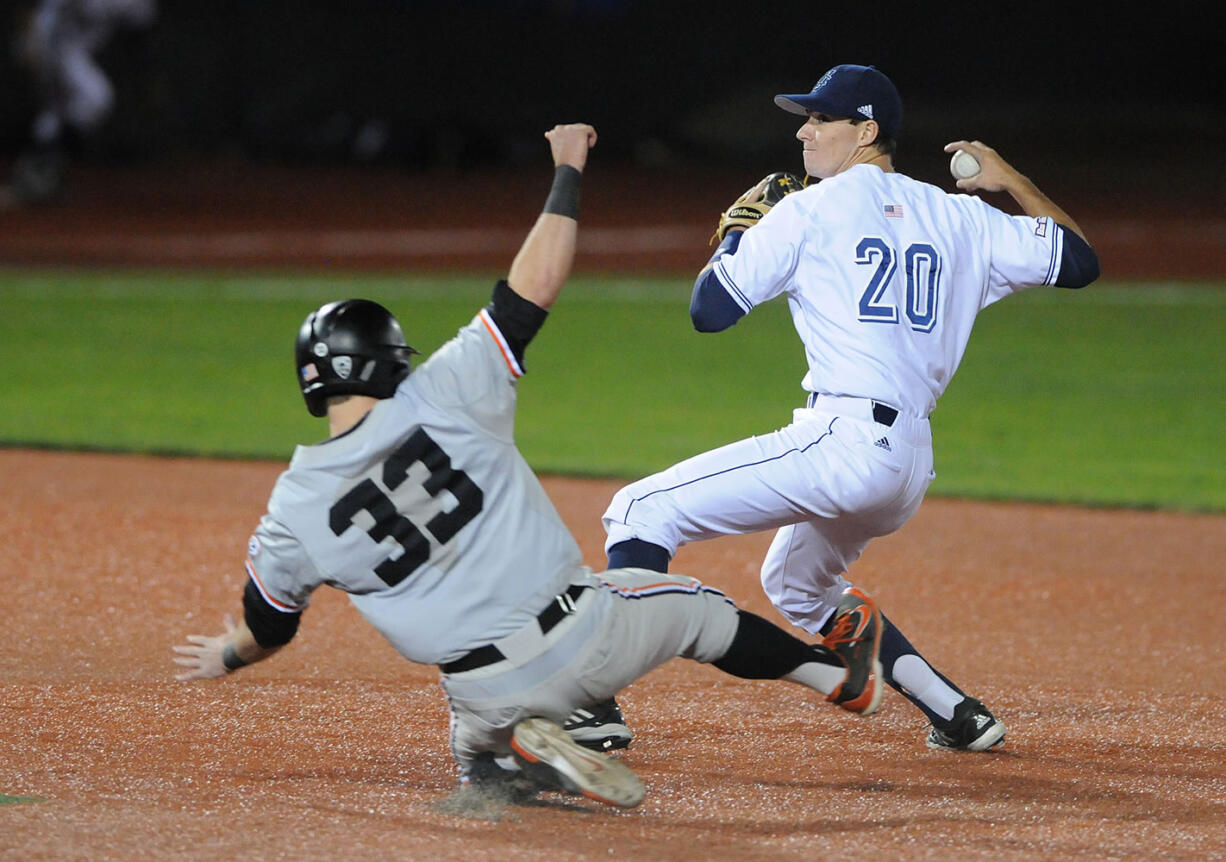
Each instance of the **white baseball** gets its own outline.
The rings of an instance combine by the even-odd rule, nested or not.
[[[952,156],[950,164],[950,171],[955,179],[968,179],[980,173],[980,165],[977,159],[967,151],[959,149]]]

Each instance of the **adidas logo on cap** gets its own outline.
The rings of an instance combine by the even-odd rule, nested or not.
[[[858,111],[868,119],[873,119],[873,108],[871,104],[866,104],[857,108]]]

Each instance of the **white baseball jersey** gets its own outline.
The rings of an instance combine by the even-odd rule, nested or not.
[[[156,10],[155,0],[42,0],[32,12],[25,50],[32,56],[40,82],[42,107],[35,119],[33,132],[36,142],[46,143],[58,137],[65,123],[81,131],[95,129],[109,114],[114,104],[114,91],[107,74],[95,57],[110,39],[116,27],[146,28],[153,20]]]
[[[934,476],[931,431],[927,418],[958,367],[978,311],[1024,286],[1055,283],[1062,259],[1063,233],[1049,218],[1011,217],[968,195],[949,195],[934,186],[861,164],[783,199],[742,236],[735,252],[719,255],[711,271],[742,312],[784,293],[808,359],[802,387],[824,396],[795,411],[790,425],[703,453],[620,489],[604,513],[607,549],[634,538],[662,547],[671,555],[684,543],[775,528],[778,532],[762,568],[762,583],[773,604],[791,621],[816,634],[848,583],[842,575],[874,537],[895,531],[916,512]],[[900,410],[877,413],[874,401]]]
[[[744,312],[784,292],[810,366],[802,384],[809,391],[877,399],[919,418],[931,413],[962,358],[977,312],[1025,286],[1052,284],[1059,273],[1063,234],[1049,218],[1012,217],[969,195],[949,195],[937,187],[869,165],[859,165],[804,190],[784,197],[759,223],[745,233],[735,254],[723,254],[713,266],[716,277]]]
[[[267,511],[250,542],[248,572],[269,605],[290,613],[305,608],[313,589],[324,583],[345,591],[362,615],[408,660],[438,665],[525,627],[581,570],[581,552],[512,439],[517,379],[523,372],[490,314],[485,310],[403,381],[393,397],[382,401],[352,430],[319,444],[299,447],[273,490]]]

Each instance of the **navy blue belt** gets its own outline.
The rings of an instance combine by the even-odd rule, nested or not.
[[[577,599],[590,586],[586,585],[571,584],[565,592],[555,597],[536,619],[542,634],[546,634],[568,615],[574,612]],[[439,666],[443,673],[452,674],[472,670],[505,660],[505,656],[493,643],[474,649],[459,659]]]
[[[900,411],[886,404],[874,400],[872,403],[872,415],[875,422],[884,426],[891,427],[894,423]],[[821,396],[819,393],[810,393],[806,402],[806,406],[810,408],[814,407]]]

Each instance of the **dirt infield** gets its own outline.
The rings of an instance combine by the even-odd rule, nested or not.
[[[321,591],[290,649],[223,682],[188,685],[173,682],[170,646],[188,634],[219,631],[221,614],[237,609],[245,545],[281,465],[0,450],[6,505],[0,512],[0,575],[9,648],[0,654],[0,859],[220,859],[795,859],[844,854],[859,859],[1226,858],[1226,669],[1219,644],[1226,517],[931,500],[900,533],[873,544],[853,574],[937,665],[986,700],[1010,728],[1004,750],[987,756],[928,752],[920,713],[891,692],[880,714],[860,720],[793,686],[730,680],[711,668],[678,661],[652,673],[620,698],[638,737],[624,757],[648,785],[645,804],[628,813],[554,796],[532,806],[456,813],[444,699],[434,670],[402,661],[337,593]],[[201,163],[121,171],[76,170],[63,206],[0,211],[0,262],[15,265],[378,268],[506,267],[544,194],[539,169],[519,175],[412,176],[389,171],[311,171],[264,165]],[[704,261],[711,222],[745,172],[718,177],[608,170],[586,188],[579,271],[694,272]],[[1096,244],[1107,278],[1222,278],[1226,231],[1211,191],[1157,203],[1124,182],[1104,193],[1060,177],[1042,184],[1074,212]],[[750,610],[775,618],[756,581],[769,535],[713,541],[681,550],[674,567],[719,586]],[[594,568],[603,560],[599,516],[615,485],[552,478],[545,485]]]
[[[1219,642],[1226,518],[931,499],[902,532],[873,544],[854,573],[935,663],[985,698],[1010,727],[1004,751],[983,756],[929,752],[922,744],[924,721],[891,691],[878,715],[857,719],[785,684],[736,682],[705,666],[675,660],[629,689],[622,700],[638,738],[624,757],[648,785],[646,802],[628,813],[553,795],[534,805],[463,816],[444,808],[454,782],[446,740],[446,705],[434,671],[401,661],[338,593],[320,591],[296,642],[272,660],[222,681],[174,683],[169,646],[189,633],[218,631],[222,614],[238,607],[245,540],[282,465],[0,450],[7,504],[0,513],[7,647],[0,661],[0,802],[0,857],[18,859],[587,859],[994,858],[1226,858],[1226,674]],[[751,610],[773,617],[755,579],[768,536],[749,536],[684,548],[674,566],[724,589]],[[549,479],[547,488],[593,566],[601,561],[599,514],[614,489],[612,484]]]

